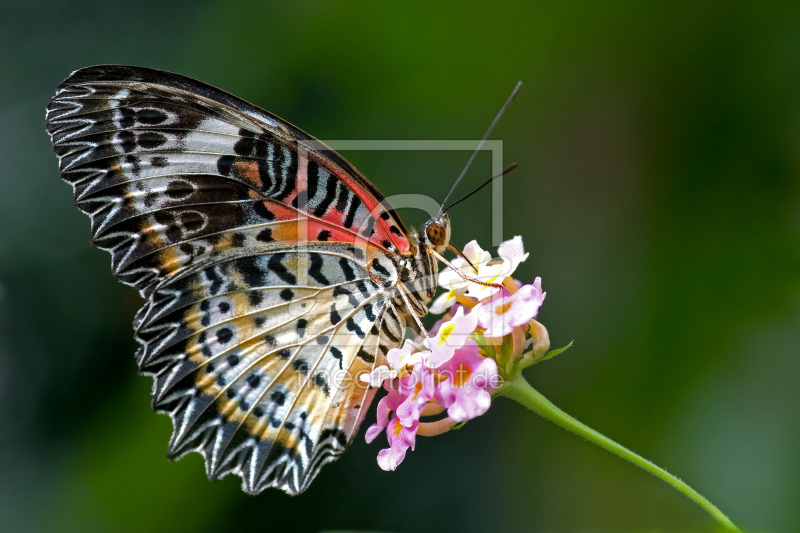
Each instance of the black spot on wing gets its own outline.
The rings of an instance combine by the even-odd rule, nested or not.
[[[348,297],[348,301],[353,308],[357,307],[359,304],[359,300],[353,296],[352,292],[348,290],[342,286],[338,286],[334,289],[333,294],[334,296],[345,295]]]
[[[216,332],[216,336],[219,343],[223,344],[227,344],[231,340],[233,336],[233,332],[228,328],[221,328]]]
[[[330,318],[332,325],[337,325],[342,320],[341,317],[336,309],[335,304],[331,306],[330,317]]]
[[[366,284],[363,280],[360,280],[356,282],[356,286],[361,293],[365,298],[369,296],[370,294]]]
[[[360,199],[356,195],[351,193],[350,198],[350,203],[349,208],[344,221],[344,226],[348,228],[352,227],[354,222],[356,213],[360,204],[361,204]]]
[[[137,146],[136,137],[134,133],[130,131],[122,131],[117,134],[117,137],[120,143],[120,146],[125,153],[130,153],[136,150]]]
[[[349,260],[343,257],[339,261],[340,267],[347,281],[352,281],[356,279],[356,275],[354,270]]]
[[[233,149],[236,154],[240,156],[248,156],[253,155],[256,142],[254,133],[248,130],[241,128],[238,132],[240,136],[239,140],[234,144]]]
[[[333,346],[332,345],[329,349],[329,351],[333,357],[338,360],[340,370],[343,369],[343,354],[337,347]]]
[[[291,285],[296,285],[297,283],[296,276],[287,270],[282,261],[286,258],[286,253],[277,253],[272,255],[268,261],[268,268],[272,271],[282,280]]]
[[[224,282],[224,278],[217,272],[216,268],[209,268],[205,273],[206,277],[210,283],[209,290],[212,295],[218,293],[222,288]]]
[[[327,175],[325,179],[325,189],[324,196],[313,211],[313,215],[319,217],[325,215],[332,202],[334,201],[336,194],[336,187],[339,182],[331,176]],[[321,171],[321,167],[311,160],[309,163],[309,173],[312,173],[312,163],[317,174]]]
[[[134,175],[139,175],[141,171],[141,160],[138,156],[132,155],[128,155],[124,158],[126,162],[131,165],[131,169]],[[145,201],[147,205],[147,197]],[[152,205],[148,205],[148,207],[152,207]]]
[[[358,351],[356,355],[360,358],[366,362],[370,364],[374,363],[375,359],[373,355],[372,355],[367,352],[366,352],[363,348]]]
[[[248,300],[251,305],[255,307],[261,304],[264,298],[262,291],[255,290],[253,291],[247,291],[246,293]]]
[[[217,161],[217,170],[221,176],[228,176],[231,174],[233,165],[237,159],[233,156],[227,155],[220,157]]]
[[[363,339],[365,336],[364,332],[352,317],[347,320],[346,324],[346,328],[350,331],[354,332],[358,337]]]
[[[273,196],[276,200],[283,201],[292,193],[296,187],[297,174],[298,168],[298,154],[287,146],[280,147],[281,155],[281,169],[282,187]]]
[[[348,189],[343,184],[339,184],[338,188],[339,190],[336,204],[335,209],[341,213],[344,213],[348,203]]]
[[[308,363],[304,359],[300,358],[296,358],[292,363],[293,368],[299,372],[303,374],[307,374],[309,370]]]
[[[144,108],[135,112],[135,120],[144,125],[156,125],[160,124],[168,119],[168,115],[161,110],[152,108]]]
[[[394,342],[400,342],[399,338],[391,329],[386,321],[383,321],[381,325],[381,330],[385,336]]]
[[[253,204],[253,211],[260,217],[267,221],[275,221],[275,215],[267,207],[265,201],[258,201]]]
[[[371,264],[371,268],[377,272],[384,277],[389,278],[390,274],[377,258]]]
[[[173,180],[168,183],[166,190],[166,195],[175,200],[185,199],[193,193],[195,189],[190,183],[184,180]],[[164,160],[162,166],[166,166],[167,162],[166,157],[158,156],[151,158],[151,163],[155,166],[160,166],[155,164],[154,160],[157,160],[159,157]]]
[[[314,378],[314,382],[317,386],[321,388],[326,396],[330,396],[330,391],[327,378],[324,373],[320,372],[320,373],[316,374]]]
[[[166,143],[167,143],[168,139],[165,135],[157,132],[149,131],[145,131],[138,135],[137,139],[139,146],[147,150],[153,150]]]
[[[321,254],[310,254],[310,262],[309,275],[321,284],[326,286],[331,284],[329,280],[325,277],[322,271],[323,263],[324,263]]]
[[[284,405],[285,401],[285,397],[286,398],[284,393],[280,391],[274,391],[270,397],[272,401],[272,402],[279,406],[280,406]]]
[[[262,242],[267,243],[274,241],[274,239],[272,236],[272,228],[265,228],[258,233],[256,237],[257,240]]]
[[[257,257],[246,257],[238,260],[238,269],[246,285],[250,287],[257,287],[263,284],[263,273],[258,261]]]

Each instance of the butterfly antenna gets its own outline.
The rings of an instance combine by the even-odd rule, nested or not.
[[[516,85],[511,94],[490,125],[487,131],[473,153],[459,176],[456,180],[440,206],[439,214],[441,215],[444,210],[442,208],[454,191],[470,167],[473,161],[483,146],[499,120],[505,112],[521,88],[523,82],[519,81]]]
[[[460,203],[464,201],[481,190],[486,186],[496,179],[503,176],[509,172],[513,170],[518,166],[516,162],[514,162],[507,168],[502,172],[491,177],[478,187],[463,197],[448,206],[442,210],[448,213],[451,208]]]

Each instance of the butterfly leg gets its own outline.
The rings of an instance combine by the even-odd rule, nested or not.
[[[399,293],[409,311],[409,313],[414,319],[419,328],[421,333],[427,338],[431,337],[430,336],[411,304],[405,291],[406,291],[402,283],[398,283],[397,285]]]

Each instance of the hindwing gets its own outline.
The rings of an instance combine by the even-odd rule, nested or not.
[[[143,372],[154,376],[153,408],[171,414],[175,429],[170,445],[170,457],[179,457],[192,450],[204,453],[209,478],[217,478],[231,472],[241,475],[245,491],[255,493],[273,485],[294,494],[305,490],[322,465],[341,454],[353,437],[374,394],[358,378],[373,368],[404,335],[404,317],[392,301],[392,294],[369,278],[363,260],[350,244],[313,244],[304,249],[272,247],[252,255],[232,257],[170,280],[157,288],[137,317],[138,361]]]

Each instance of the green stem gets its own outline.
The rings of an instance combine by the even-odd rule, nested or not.
[[[696,503],[710,514],[718,523],[730,531],[740,531],[724,514],[701,495],[685,483],[654,464],[578,421],[557,407],[530,385],[520,373],[503,388],[500,394],[509,397],[547,419],[630,462],[649,472],[672,486]]]

